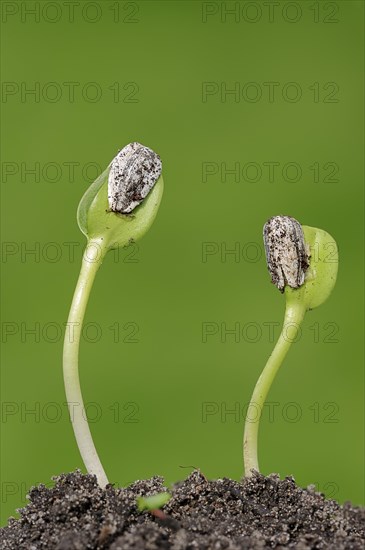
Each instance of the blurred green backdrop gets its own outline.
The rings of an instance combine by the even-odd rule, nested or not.
[[[160,473],[169,483],[187,476],[193,465],[212,478],[227,476],[239,479],[242,474],[242,441],[244,412],[256,380],[272,348],[283,316],[284,299],[269,281],[262,249],[262,225],[273,214],[290,214],[305,224],[321,227],[336,237],[340,252],[340,269],[336,289],[327,303],[306,316],[301,339],[290,352],[272,388],[260,431],[260,460],[263,473],[293,474],[300,485],[317,484],[318,488],[342,502],[363,503],[363,279],[363,113],[362,100],[363,2],[190,2],[159,1],[103,2],[2,2],[2,230],[2,458],[1,462],[2,522],[25,502],[26,488],[38,482],[49,483],[52,475],[83,467],[66,410],[61,366],[62,336],[85,242],[76,224],[76,207],[87,186],[123,146],[134,139],[155,149],[162,156],[165,191],[158,217],[147,236],[133,250],[109,255],[97,277],[86,316],[87,330],[81,348],[80,367],[84,398],[89,407],[94,438],[110,480],[124,484]]]

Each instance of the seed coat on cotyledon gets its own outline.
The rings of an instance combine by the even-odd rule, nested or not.
[[[269,219],[264,226],[263,233],[267,265],[272,281],[282,293],[286,285],[296,289],[303,285],[305,278],[305,274],[309,266],[309,256],[305,242],[302,228],[299,222],[294,218],[287,216],[276,216]]]
[[[162,169],[162,163],[159,155],[149,148],[137,142],[132,142],[124,147],[116,156],[112,161],[108,179],[108,200],[110,209],[114,212],[125,214],[132,212],[145,198],[154,186],[160,176]]]

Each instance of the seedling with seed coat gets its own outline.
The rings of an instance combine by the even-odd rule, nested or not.
[[[85,312],[91,289],[97,272],[106,254],[110,250],[126,246],[142,237],[149,229],[157,213],[163,193],[162,165],[159,156],[152,150],[138,143],[134,142],[123,148],[107,168],[88,189],[81,200],[77,214],[78,225],[87,238],[87,245],[83,256],[81,269],[70,310],[64,342],[63,359],[63,366],[65,389],[75,436],[84,463],[89,473],[96,475],[99,485],[103,488],[108,484],[108,480],[95,448],[86,416],[79,379],[78,364],[79,346]]]
[[[338,254],[336,242],[328,233],[320,229],[300,225],[298,221],[288,216],[276,216],[268,220],[264,227],[264,240],[267,264],[272,281],[286,297],[286,306],[283,327],[277,343],[267,363],[256,384],[247,412],[244,433],[243,448],[245,475],[250,476],[253,470],[259,471],[258,454],[257,449],[259,424],[264,404],[272,383],[292,343],[296,341],[301,323],[307,311],[315,308],[323,303],[329,296],[335,284],[338,267]]]

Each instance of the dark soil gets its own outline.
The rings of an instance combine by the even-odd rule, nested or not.
[[[77,472],[56,477],[54,488],[41,485],[30,490],[28,506],[20,510],[20,519],[11,518],[7,526],[0,531],[0,550],[125,550],[160,549],[183,550],[231,550],[273,548],[294,548],[298,550],[330,548],[338,550],[347,549],[364,549],[365,535],[365,509],[353,507],[348,503],[342,506],[332,500],[327,500],[312,488],[300,489],[291,476],[281,481],[276,474],[267,477],[257,474],[241,483],[228,479],[209,481],[197,470],[184,481],[176,484],[171,491],[172,497],[168,504],[155,513],[137,511],[136,496],[147,496],[167,490],[161,477],[157,477],[144,481],[137,481],[127,488],[115,488],[110,485],[104,490],[99,488],[94,477]]]

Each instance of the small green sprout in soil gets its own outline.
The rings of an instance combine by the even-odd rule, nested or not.
[[[163,193],[163,180],[161,174],[162,167],[160,157],[152,150],[134,141],[123,148],[108,167],[87,190],[80,202],[77,214],[78,225],[88,240],[83,257],[81,269],[70,310],[64,342],[63,359],[63,366],[65,389],[70,411],[70,416],[79,450],[88,472],[96,475],[100,487],[106,487],[108,480],[94,445],[86,416],[79,379],[78,366],[79,347],[82,325],[89,296],[96,274],[106,254],[110,250],[126,246],[142,237],[150,227],[157,213]]]
[[[168,492],[163,492],[157,494],[146,497],[138,497],[137,502],[138,510],[143,511],[147,510],[150,511],[159,509],[165,505],[170,500],[171,496]]]
[[[264,243],[268,268],[272,281],[286,297],[286,306],[283,327],[277,343],[262,372],[255,386],[247,412],[244,433],[243,449],[245,472],[246,477],[252,475],[254,470],[259,471],[258,454],[258,437],[259,423],[265,401],[273,381],[292,343],[297,340],[301,323],[307,311],[315,308],[323,303],[331,293],[336,281],[338,266],[338,254],[336,242],[329,234],[320,229],[300,225],[298,221],[288,216],[276,216],[268,220],[264,227]]]

